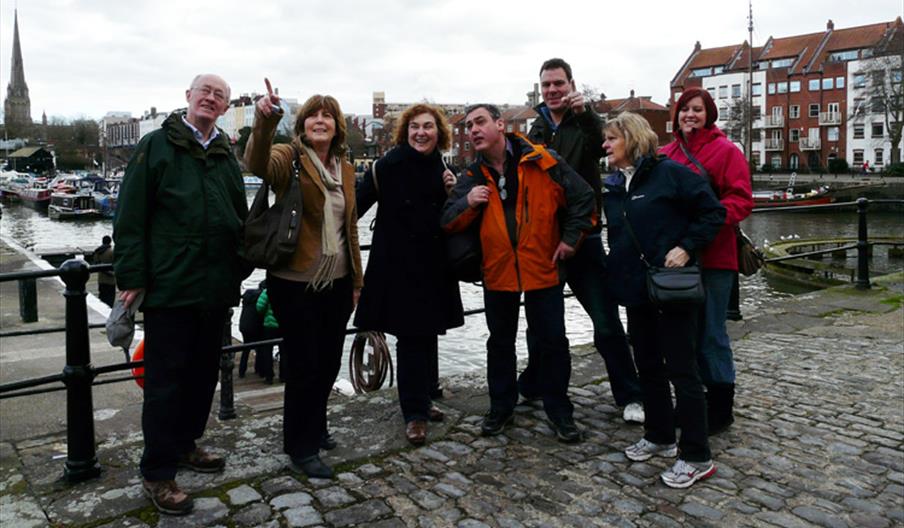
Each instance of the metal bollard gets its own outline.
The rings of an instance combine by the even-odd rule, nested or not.
[[[36,279],[31,278],[29,279],[20,279],[18,282],[19,302],[20,316],[22,322],[27,323],[38,321],[37,295],[36,290]]]
[[[60,275],[66,286],[64,293],[66,304],[66,365],[63,371],[64,382],[67,389],[67,443],[68,449],[64,472],[65,479],[72,483],[79,482],[99,476],[101,472],[96,456],[93,414],[92,383],[95,373],[90,361],[90,346],[88,328],[85,285],[89,277],[88,266],[83,260],[70,259],[60,266]]]
[[[220,355],[220,405],[218,414],[218,418],[222,420],[235,419],[237,415],[234,404],[233,368],[234,370],[235,352],[227,352]],[[224,325],[222,342],[224,346],[231,345],[231,322],[234,311],[231,307],[227,313],[226,321]]]
[[[869,200],[862,197],[857,199],[858,219],[858,231],[857,254],[858,261],[855,285],[856,289],[870,289],[871,287],[869,276],[869,250],[867,220],[867,211]]]

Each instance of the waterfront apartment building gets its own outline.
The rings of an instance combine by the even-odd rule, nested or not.
[[[699,42],[671,81],[671,107],[687,87],[702,87],[712,95],[719,109],[718,125],[742,148],[746,120],[740,117],[748,101],[752,100],[753,131],[751,160],[758,168],[766,165],[775,169],[798,170],[818,170],[826,168],[832,159],[843,159],[857,169],[865,164],[880,170],[894,159],[901,160],[902,145],[899,140],[893,153],[892,138],[896,131],[899,136],[902,117],[902,57],[904,53],[904,24],[899,16],[893,21],[836,30],[830,19],[824,32],[778,38],[769,37],[763,46],[751,48],[748,43],[714,48],[702,48]],[[752,88],[748,86],[752,71]]]

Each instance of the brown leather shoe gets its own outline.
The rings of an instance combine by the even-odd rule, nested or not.
[[[222,471],[225,466],[225,461],[223,457],[209,453],[199,446],[196,449],[182,456],[178,462],[178,466],[186,468],[197,472],[206,473],[214,473]]]
[[[420,420],[413,420],[407,423],[406,428],[406,435],[407,439],[412,445],[419,446],[423,445],[426,441],[427,429],[427,422]]]
[[[143,489],[159,512],[171,515],[184,515],[190,512],[193,508],[193,500],[179,488],[174,480],[158,481],[153,481],[143,480]]]
[[[436,406],[432,405],[428,411],[428,417],[431,422],[442,422],[445,416],[444,412]]]

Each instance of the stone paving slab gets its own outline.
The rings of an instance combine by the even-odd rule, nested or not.
[[[732,325],[738,373],[737,420],[728,432],[711,438],[718,474],[688,490],[670,490],[657,480],[671,460],[627,461],[621,450],[641,436],[642,428],[624,424],[611,396],[599,356],[587,346],[573,348],[572,395],[577,420],[587,432],[585,442],[569,446],[556,441],[539,406],[519,405],[513,425],[497,438],[479,436],[480,417],[487,404],[482,372],[446,379],[445,423],[430,425],[428,445],[415,450],[406,444],[394,389],[354,398],[333,398],[330,410],[331,429],[341,446],[323,457],[338,470],[336,480],[310,480],[293,472],[281,450],[281,416],[239,404],[237,421],[212,421],[205,440],[213,450],[229,456],[226,471],[215,476],[180,472],[177,482],[196,497],[196,511],[181,519],[158,515],[142,496],[136,468],[142,439],[136,430],[98,438],[98,457],[105,470],[101,478],[74,486],[59,482],[66,439],[54,435],[0,444],[0,526],[164,527],[199,526],[301,527],[306,526],[451,527],[639,526],[876,527],[904,525],[904,319],[897,279],[864,293],[839,288],[794,299]]]

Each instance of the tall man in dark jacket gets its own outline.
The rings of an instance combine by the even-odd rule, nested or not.
[[[605,362],[613,395],[617,405],[624,408],[623,416],[626,421],[643,423],[644,417],[640,385],[622,324],[618,316],[618,308],[605,288],[605,251],[602,245],[600,224],[594,228],[572,259],[565,262],[567,283],[592,320],[595,346]],[[535,108],[538,114],[528,133],[529,140],[555,150],[593,188],[597,210],[601,210],[601,191],[600,160],[603,155],[602,121],[576,89],[570,65],[560,58],[552,58],[543,63],[540,72],[541,93],[544,101]],[[539,396],[538,371],[533,335],[528,335],[529,364],[519,378],[519,390],[526,399],[533,399]]]
[[[528,328],[536,341],[537,364],[542,371],[537,378],[549,424],[562,442],[578,442],[582,436],[573,419],[573,407],[567,394],[571,371],[569,348],[564,321],[564,304],[559,266],[561,261],[571,257],[593,225],[595,217],[592,190],[576,173],[555,154],[517,134],[504,134],[505,122],[494,105],[478,104],[466,110],[465,127],[478,155],[477,161],[464,172],[446,203],[442,219],[446,232],[461,232],[474,222],[479,222],[486,318],[490,336],[487,342],[487,375],[490,397],[490,409],[481,426],[483,435],[498,435],[511,420],[518,397],[515,347],[520,299],[523,291]]]
[[[240,259],[240,234],[247,211],[242,175],[226,138],[215,126],[216,119],[227,111],[231,89],[223,79],[213,74],[197,75],[186,92],[187,114],[171,114],[160,128],[141,139],[125,173],[114,223],[114,270],[124,303],[131,304],[142,291],[145,326],[145,381],[142,423],[145,445],[140,465],[144,488],[158,510],[168,514],[183,514],[192,510],[193,500],[178,488],[174,480],[178,466],[201,472],[221,472],[225,460],[195,445],[205,429],[217,380],[222,335],[229,307],[238,304],[243,269]]]

